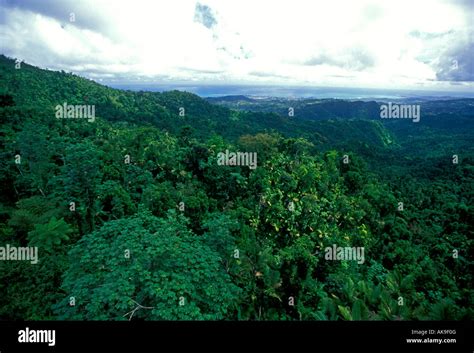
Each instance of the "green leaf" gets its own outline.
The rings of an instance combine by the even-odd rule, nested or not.
[[[354,320],[352,318],[351,312],[350,314],[349,308],[339,305],[338,304],[338,308],[340,313],[344,319],[345,320],[350,321]]]

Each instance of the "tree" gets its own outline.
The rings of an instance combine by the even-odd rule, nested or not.
[[[152,320],[219,320],[232,317],[240,290],[233,284],[219,261],[219,255],[202,242],[202,240],[187,229],[185,217],[171,210],[166,219],[157,218],[148,211],[142,210],[132,217],[106,223],[98,230],[84,236],[70,252],[71,266],[65,274],[63,285],[66,296],[55,308],[60,319],[111,320],[121,320],[135,318],[144,318]],[[75,297],[75,306],[69,306],[71,297]]]
[[[48,223],[44,224],[36,224],[34,229],[28,233],[28,238],[30,246],[37,246],[47,251],[51,251],[54,246],[60,245],[62,241],[66,241],[69,240],[69,234],[73,231],[70,225],[65,222],[63,218],[58,220],[53,216]]]

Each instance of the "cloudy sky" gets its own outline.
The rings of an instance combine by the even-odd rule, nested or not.
[[[44,68],[69,71],[101,82],[114,83],[182,83],[302,85],[353,87],[465,90],[474,88],[474,0],[314,0],[310,1],[296,0],[198,0],[131,0],[0,0],[0,41],[1,53]]]

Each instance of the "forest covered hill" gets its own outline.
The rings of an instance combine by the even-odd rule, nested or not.
[[[0,246],[36,246],[39,250],[39,263],[0,261],[0,318],[34,320],[66,319],[103,320],[153,319],[176,320],[349,320],[472,319],[474,303],[473,282],[473,99],[423,102],[421,122],[376,119],[380,103],[339,101],[299,102],[293,117],[287,115],[288,102],[273,99],[255,104],[249,99],[228,100],[227,107],[186,92],[136,92],[113,89],[69,73],[44,70],[22,63],[18,69],[14,59],[0,56],[0,189]],[[226,151],[257,153],[257,169],[242,165],[220,165],[218,155]],[[94,106],[94,119],[57,118],[58,105]],[[336,247],[364,249],[360,261],[328,259],[326,249]],[[138,303],[146,309],[135,310]]]

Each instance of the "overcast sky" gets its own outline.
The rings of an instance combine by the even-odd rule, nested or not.
[[[299,0],[222,0],[218,1],[74,0],[0,0],[0,41],[2,53],[40,67],[68,71],[103,82],[153,82],[157,83],[188,82],[243,84],[255,83],[279,85],[297,85],[458,90],[472,89],[474,78],[474,0],[388,0],[384,1],[348,0],[303,1]]]

